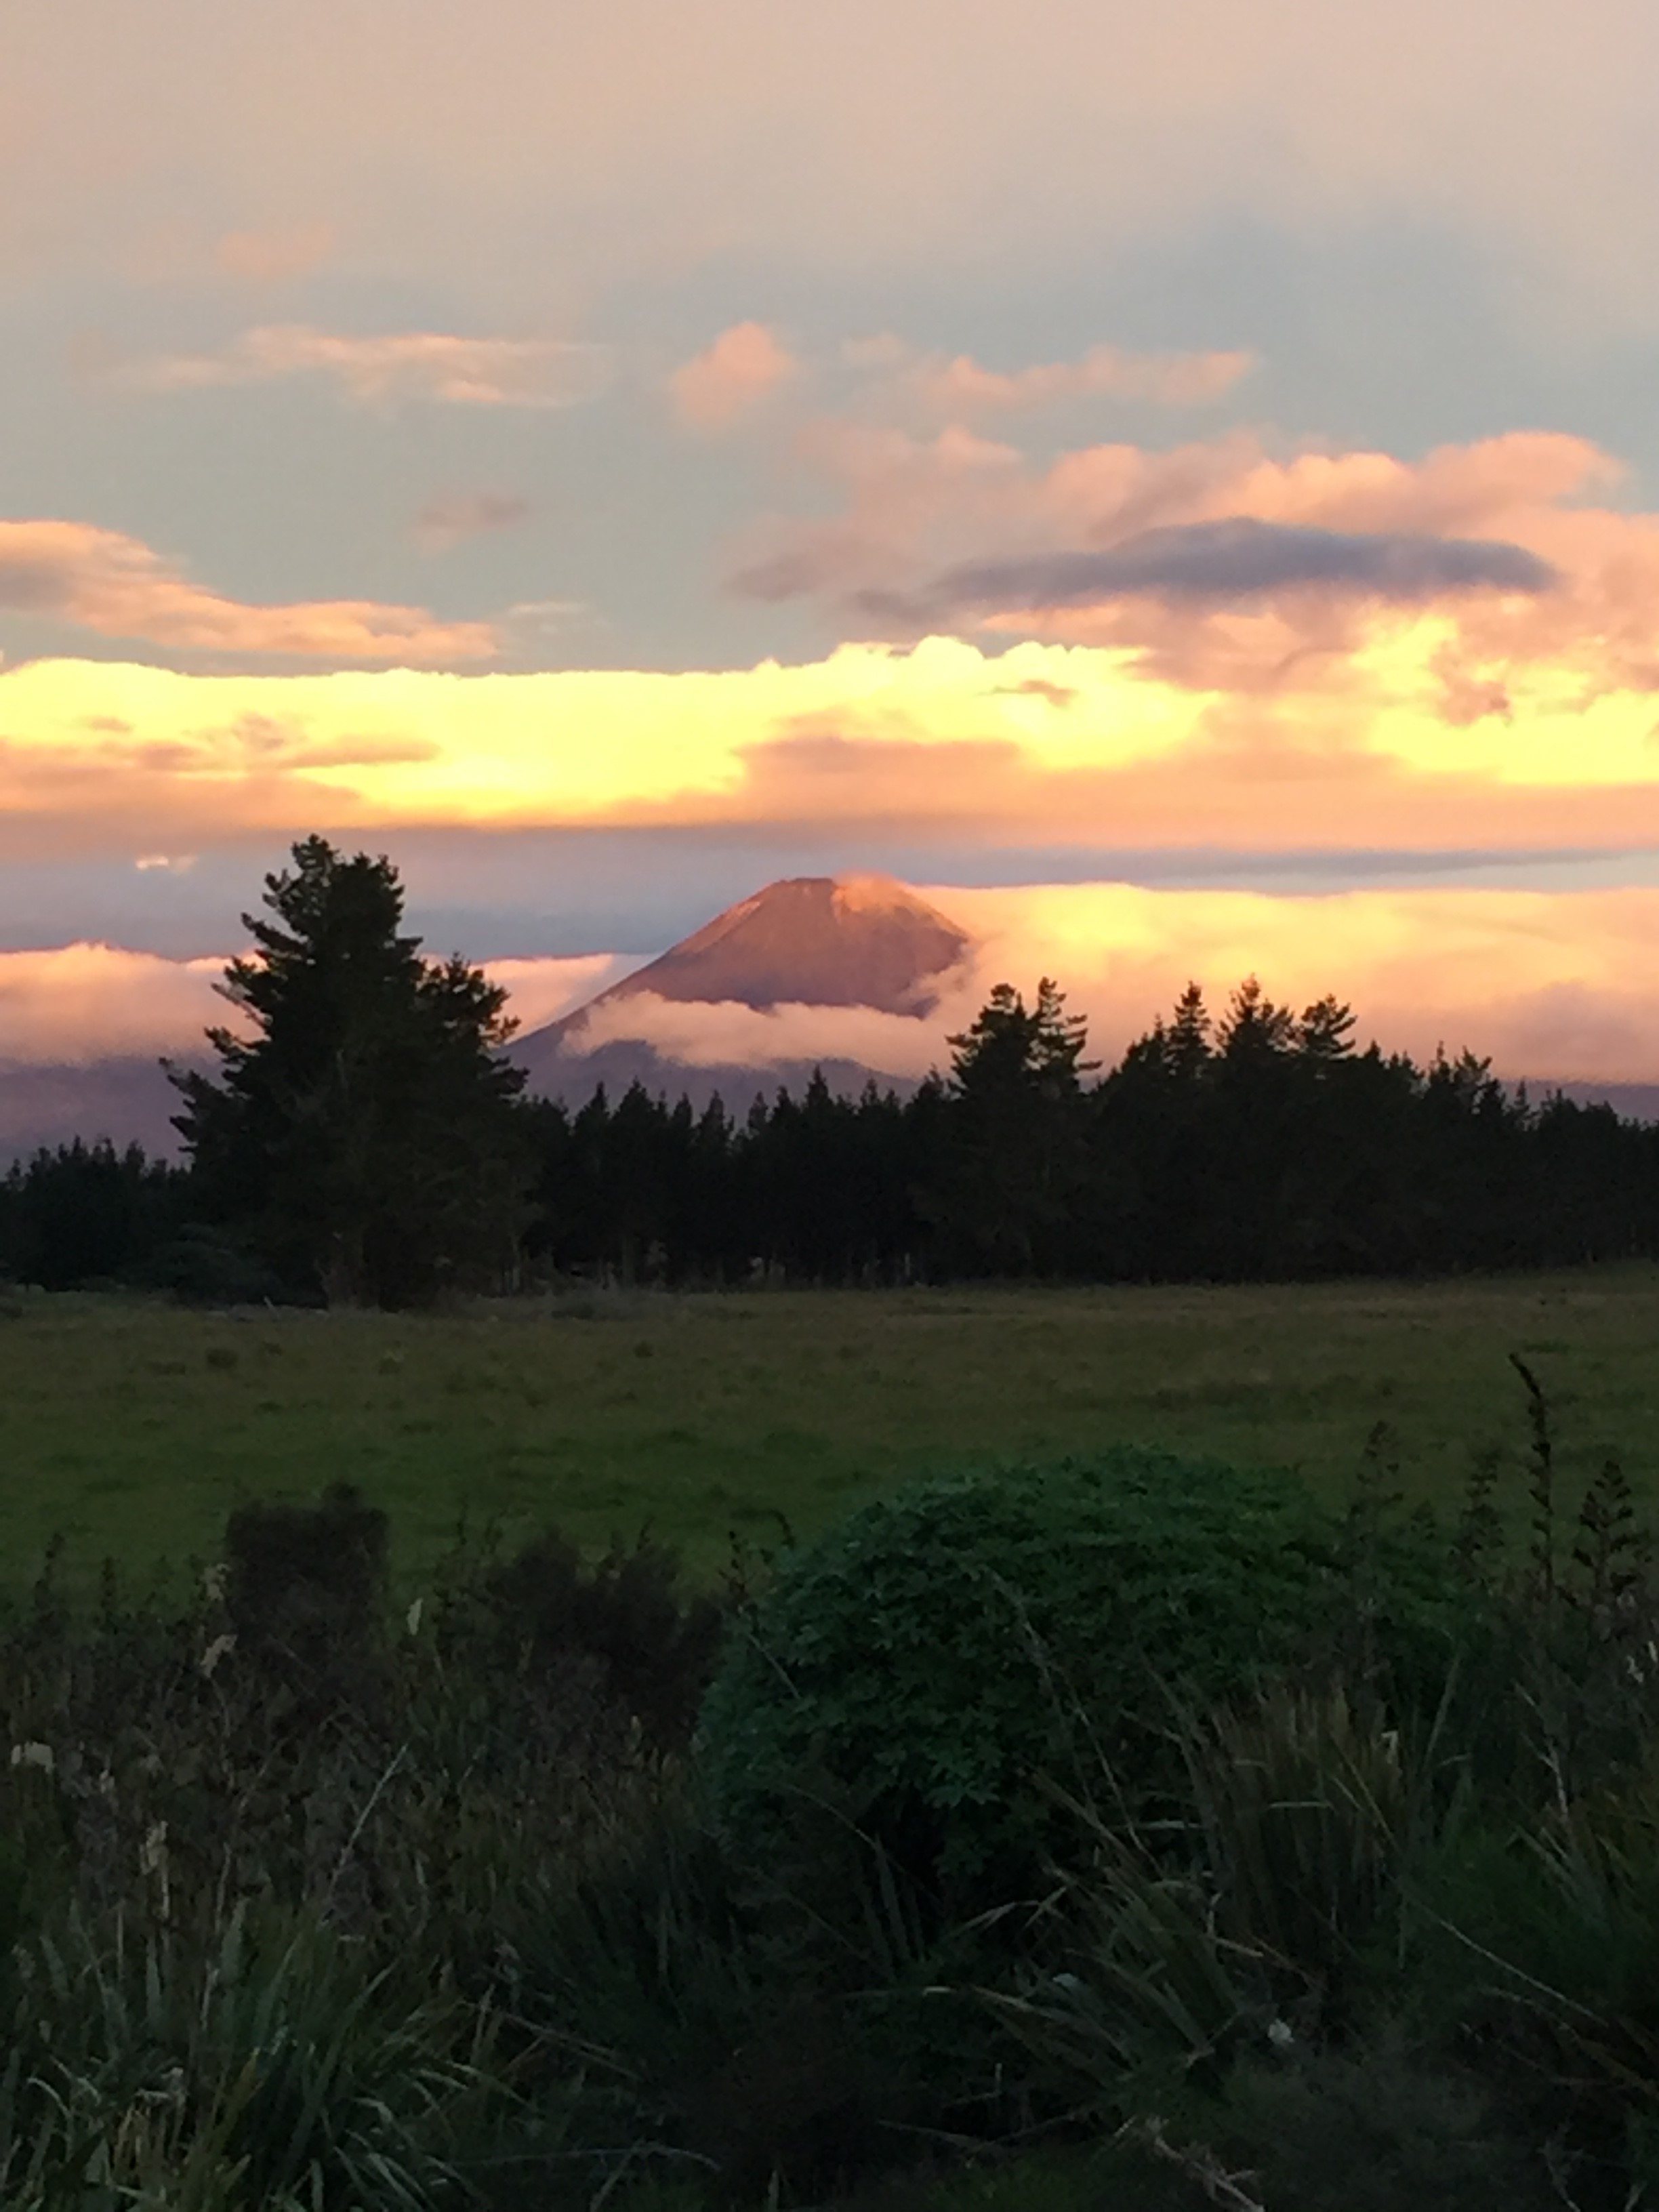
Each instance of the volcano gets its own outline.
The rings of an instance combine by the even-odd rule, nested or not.
[[[684,1060],[653,1041],[652,1004],[746,1010],[757,1015],[787,1009],[857,1010],[925,1023],[973,951],[970,935],[906,886],[884,876],[850,875],[780,880],[744,899],[575,1012],[516,1041],[512,1056],[529,1072],[532,1090],[570,1100],[586,1097],[602,1081],[611,1094],[635,1080],[705,1103],[717,1091],[731,1107],[762,1089],[799,1088],[819,1065],[834,1089],[855,1090],[879,1070],[860,1060],[825,1054],[751,1064]]]

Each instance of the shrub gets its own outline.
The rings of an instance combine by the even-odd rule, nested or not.
[[[782,1562],[775,1584],[732,1635],[703,1711],[702,1749],[714,1797],[729,1832],[760,1856],[800,1801],[832,1797],[910,1870],[935,1873],[959,1896],[1031,1871],[1052,1819],[1030,1777],[1066,1773],[1084,1748],[1103,1754],[1121,1790],[1142,1808],[1173,1776],[1170,1692],[1207,1705],[1314,1649],[1341,1572],[1337,1529],[1293,1479],[1125,1448],[1093,1459],[934,1481],[865,1509],[830,1539]]]
[[[424,2212],[459,2198],[455,2133],[478,2110],[507,2101],[491,2076],[491,2022],[409,1962],[378,1969],[312,1917],[251,1911],[242,1902],[201,1936],[129,1927],[124,1917],[92,1923],[76,1912],[20,1949],[16,1967],[23,1987],[0,2105],[0,2195],[14,2212],[64,2212],[119,2205],[229,2207],[251,2204],[326,2212],[370,2205]]]
[[[599,1668],[602,1692],[623,1704],[653,1742],[662,1747],[684,1746],[713,1666],[721,1630],[721,1610],[708,1597],[682,1597],[676,1556],[643,1534],[631,1547],[617,1542],[589,1568],[575,1546],[556,1530],[533,1537],[510,1559],[491,1563],[482,1571],[477,1593],[497,1639],[496,1662],[510,1674],[515,1663],[546,1674],[586,1661]]]
[[[388,1523],[385,1512],[367,1504],[352,1486],[336,1482],[316,1506],[284,1503],[245,1504],[231,1513],[226,1530],[225,1606],[240,1650],[320,1708],[358,1698],[380,1623],[387,1573]]]
[[[289,1641],[303,1623],[311,1632],[360,1644],[374,1629],[385,1583],[389,1527],[384,1512],[366,1504],[352,1486],[336,1483],[316,1506],[284,1503],[246,1504],[232,1513],[226,1530],[227,1607],[239,1637],[246,1645]]]

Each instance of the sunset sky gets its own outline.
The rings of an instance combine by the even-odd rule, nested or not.
[[[0,28],[0,1060],[178,1047],[211,1012],[210,982],[266,870],[312,829],[394,857],[432,945],[494,963],[542,1019],[775,876],[875,869],[912,882],[982,941],[965,990],[1057,972],[1111,1052],[1196,974],[1218,999],[1249,968],[1279,997],[1337,990],[1389,1043],[1472,1045],[1516,1075],[1659,1080],[1659,9],[1647,0],[1280,0],[1275,4],[848,0],[811,12],[769,0],[472,0],[22,1]],[[685,1050],[763,1059],[799,1042],[730,1025]]]

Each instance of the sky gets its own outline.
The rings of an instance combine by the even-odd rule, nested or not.
[[[267,872],[310,830],[394,858],[428,942],[492,963],[528,1023],[549,1017],[775,876],[878,870],[918,885],[980,942],[962,989],[1058,973],[1110,1053],[1197,975],[1217,999],[1250,969],[1281,998],[1339,993],[1390,1044],[1470,1046],[1531,1077],[1659,1079],[1659,992],[1644,975],[1659,905],[1659,11],[1643,0],[1355,0],[1128,6],[1121,0],[849,0],[810,13],[768,1],[276,0],[255,11],[190,0],[0,0],[0,1060],[177,1048],[214,1010],[210,984]],[[784,1050],[726,1019],[720,1053]]]

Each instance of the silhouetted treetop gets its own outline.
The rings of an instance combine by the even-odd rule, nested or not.
[[[245,1028],[210,1030],[220,1074],[169,1070],[185,1103],[176,1120],[205,1200],[291,1275],[307,1276],[331,1301],[404,1304],[482,1269],[510,1270],[531,1163],[515,1104],[526,1078],[501,1054],[515,1026],[505,1015],[505,992],[459,957],[429,960],[402,927],[404,894],[396,871],[386,858],[345,857],[315,836],[293,848],[294,866],[266,878],[264,915],[243,916],[255,949],[228,964],[221,992],[245,1018]]]

